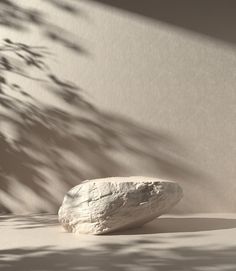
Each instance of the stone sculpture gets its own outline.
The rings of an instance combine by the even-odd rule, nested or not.
[[[140,226],[167,212],[181,199],[183,194],[180,186],[175,182],[167,181],[154,178],[134,176],[132,177],[115,177],[85,181],[71,189],[66,195],[62,204],[59,210],[59,220],[63,226],[67,231],[82,234],[104,234],[118,230],[132,228]]]

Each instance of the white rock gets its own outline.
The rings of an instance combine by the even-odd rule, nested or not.
[[[102,179],[98,179],[86,181],[74,187],[67,193],[59,210],[59,220],[66,230],[70,232],[86,234],[101,234],[121,229],[137,227],[146,223],[165,213],[181,199],[183,194],[180,186],[175,182],[166,181],[154,178],[142,177],[115,177]]]

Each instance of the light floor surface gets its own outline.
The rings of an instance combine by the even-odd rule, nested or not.
[[[196,214],[178,216],[166,215],[140,228],[114,234],[100,236],[84,235],[75,235],[64,231],[62,227],[58,224],[56,215],[35,215],[21,216],[5,215],[0,217],[0,271],[72,271],[79,270],[88,271],[92,270],[103,271],[121,270],[126,271],[195,271],[236,271],[236,214]]]

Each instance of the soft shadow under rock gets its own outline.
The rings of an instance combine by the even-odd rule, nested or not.
[[[236,228],[236,219],[216,218],[194,217],[183,218],[173,217],[174,218],[168,217],[169,218],[162,217],[164,218],[158,218],[151,222],[146,224],[139,228],[121,231],[108,234],[111,235],[136,235],[147,234],[170,233],[179,233],[209,231],[227,229],[231,229]]]

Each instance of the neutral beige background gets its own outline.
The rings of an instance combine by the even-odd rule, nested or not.
[[[26,137],[29,142],[28,149],[23,150],[34,163],[20,158],[22,153],[16,158],[2,151],[1,160],[11,165],[11,172],[6,173],[1,181],[0,200],[2,210],[16,212],[35,212],[42,211],[55,212],[67,190],[84,179],[113,176],[146,175],[175,180],[181,184],[185,192],[185,196],[174,212],[236,212],[235,184],[236,140],[236,43],[236,36],[233,30],[236,22],[232,12],[235,8],[235,2],[229,1],[181,1],[178,7],[170,1],[90,1],[57,1],[20,0],[15,2],[22,8],[35,9],[40,12],[43,23],[37,24],[22,19],[25,30],[17,30],[1,25],[0,32],[1,38],[8,38],[30,44],[47,46],[50,53],[47,61],[54,73],[79,86],[85,100],[94,105],[92,110],[81,103],[71,106],[60,99],[41,84],[22,78],[14,78],[34,96],[44,112],[44,106],[53,107],[68,113],[68,119],[59,114],[53,115],[45,113],[46,118],[50,119],[50,127],[45,130],[35,126],[32,131],[5,121],[1,121],[1,131],[13,142]],[[52,41],[46,36],[47,31],[55,31],[62,39]],[[71,50],[71,45],[76,43],[77,47]]]

